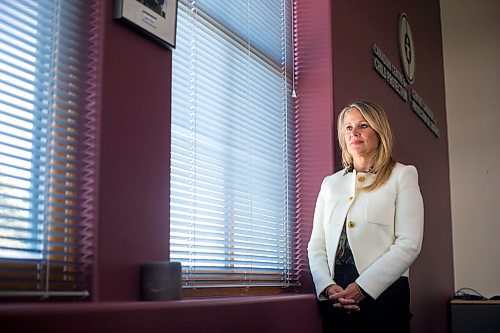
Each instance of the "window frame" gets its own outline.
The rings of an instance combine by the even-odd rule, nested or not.
[[[209,296],[232,295],[261,295],[276,294],[284,292],[295,291],[300,285],[299,281],[301,277],[297,277],[295,283],[292,283],[287,286],[233,286],[229,287],[207,286],[196,286],[184,285],[184,294],[188,296]],[[293,77],[293,73],[294,69],[291,61],[288,62],[292,69],[282,69],[273,62],[268,60],[263,54],[257,51],[256,56],[263,61],[264,66],[269,66],[275,70],[283,71],[284,78],[288,86],[294,86]],[[222,31],[227,32],[228,30],[206,15],[203,18],[214,24],[214,26]],[[295,109],[293,101],[291,100],[290,116],[290,120],[294,118]],[[185,1],[180,1],[179,6],[178,15],[182,15],[183,11],[182,6],[186,5]],[[288,221],[293,225],[288,225],[291,229],[296,230],[295,214],[293,214],[293,222]],[[237,39],[234,43],[245,49],[245,42]],[[290,32],[292,31],[291,26],[293,19],[293,11],[289,21],[290,27]],[[291,98],[294,93],[290,88],[289,96]],[[297,252],[297,249],[292,248],[291,252]],[[297,246],[295,240],[290,244]],[[301,237],[295,232],[294,237]],[[293,59],[293,55],[289,53],[290,59]],[[177,37],[177,45],[179,45],[179,37]],[[298,270],[293,268],[297,275]],[[178,19],[178,24],[183,21]],[[294,189],[293,193],[294,197],[296,193]],[[292,258],[297,257],[291,254]],[[174,49],[174,58],[176,51]],[[172,89],[175,89],[174,84]],[[291,264],[295,265],[296,263]]]

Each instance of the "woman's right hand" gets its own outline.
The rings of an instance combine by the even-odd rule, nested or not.
[[[346,294],[345,290],[341,287],[337,285],[332,285],[326,289],[326,293],[329,299],[333,302],[333,306],[337,308],[342,308],[348,311],[354,310],[355,311],[359,311],[360,309],[355,300],[351,298],[345,298]]]

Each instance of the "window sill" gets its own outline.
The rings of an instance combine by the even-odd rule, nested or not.
[[[119,332],[123,333],[146,332],[217,332],[221,333],[244,332],[274,332],[285,331],[290,333],[321,332],[321,319],[317,300],[314,294],[295,294],[293,295],[283,295],[187,299],[176,301],[154,302],[112,302],[90,303],[11,303],[0,304],[0,332],[47,332],[98,333]]]
[[[60,302],[50,303],[46,302],[42,303],[6,303],[0,304],[0,315],[6,315],[10,314],[21,315],[24,313],[37,313],[42,314],[59,313],[77,313],[101,311],[123,311],[136,310],[159,309],[180,309],[184,308],[209,307],[240,305],[278,303],[287,302],[316,301],[316,296],[313,294],[279,294],[281,295],[257,296],[212,297],[198,298],[186,298],[181,300],[169,301],[161,301],[147,302],[143,301],[109,302]]]

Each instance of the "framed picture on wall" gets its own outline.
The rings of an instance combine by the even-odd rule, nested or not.
[[[156,41],[165,46],[171,48],[175,48],[177,12],[178,0],[114,0],[114,18],[141,31]]]

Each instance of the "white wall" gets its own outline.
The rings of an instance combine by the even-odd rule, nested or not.
[[[454,258],[455,290],[464,287],[473,288],[487,297],[500,294],[500,88],[500,0],[441,0],[442,26],[449,148]]]

